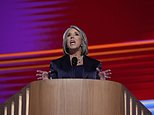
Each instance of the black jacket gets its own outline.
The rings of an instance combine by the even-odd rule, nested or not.
[[[73,69],[70,62],[70,58],[69,55],[64,55],[64,56],[58,59],[51,61],[50,66],[50,72],[51,70],[50,77],[52,77],[53,79],[66,78],[75,78]],[[82,73],[83,77],[82,75],[81,78],[86,79],[99,79],[98,72],[97,73],[96,69],[98,66],[101,70],[101,65],[100,61],[98,61],[87,56],[84,56],[83,59],[83,75]]]

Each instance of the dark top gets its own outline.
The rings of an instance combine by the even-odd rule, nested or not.
[[[70,59],[69,55],[64,55],[64,56],[55,60],[51,61],[50,66],[50,72],[51,70],[50,77],[54,78],[52,79],[67,78],[74,78],[91,79],[99,79],[98,72],[96,70],[97,67],[101,68],[101,64],[100,61],[98,61],[87,56],[84,56],[83,59],[83,65],[74,67],[72,65],[71,67]]]
[[[72,66],[73,72],[74,72],[74,76],[72,77],[77,78],[83,78],[83,75],[84,69],[83,65],[78,65],[80,66]]]

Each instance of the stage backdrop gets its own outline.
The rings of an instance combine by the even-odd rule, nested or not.
[[[0,16],[1,14],[0,23],[0,103],[3,103],[7,99],[16,93],[29,83],[36,80],[36,70],[44,70],[49,71],[49,67],[50,61],[63,55],[62,49],[62,36],[65,29],[72,25],[77,25],[85,32],[88,38],[89,48],[89,56],[90,56],[101,61],[103,65],[103,69],[108,69],[109,67],[112,71],[112,78],[109,80],[120,82],[125,86],[140,100],[149,100],[153,104],[154,94],[154,0],[0,0]],[[154,107],[154,106],[147,105],[152,112]],[[143,101],[143,103],[148,104],[148,101]]]

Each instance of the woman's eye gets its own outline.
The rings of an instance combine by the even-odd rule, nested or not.
[[[69,37],[71,35],[69,34],[66,36]]]
[[[79,34],[77,33],[74,34],[77,36],[79,36]]]

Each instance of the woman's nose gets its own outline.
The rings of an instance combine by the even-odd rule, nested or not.
[[[74,39],[74,38],[73,34],[70,38],[70,39]]]

